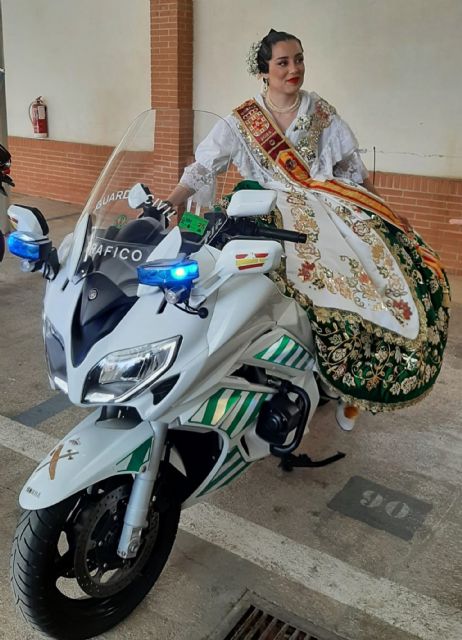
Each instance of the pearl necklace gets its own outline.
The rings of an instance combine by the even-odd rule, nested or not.
[[[269,107],[271,111],[281,114],[288,113],[295,110],[299,107],[301,100],[301,96],[299,92],[293,104],[288,107],[282,108],[279,107],[272,102],[268,94],[263,98]]]

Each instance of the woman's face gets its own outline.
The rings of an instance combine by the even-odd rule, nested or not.
[[[272,58],[268,61],[269,70],[267,74],[261,74],[269,80],[269,86],[272,93],[283,93],[289,95],[296,94],[303,84],[305,71],[303,50],[297,40],[289,40],[276,43],[272,48]]]

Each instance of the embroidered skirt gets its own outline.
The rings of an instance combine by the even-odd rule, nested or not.
[[[302,245],[285,244],[286,266],[273,277],[285,294],[292,296],[305,308],[312,327],[320,376],[327,384],[336,389],[344,400],[373,412],[397,409],[414,403],[432,389],[440,371],[447,338],[449,314],[449,284],[436,255],[413,229],[402,231],[375,214],[334,196],[301,189],[290,193],[278,192],[277,210],[271,222],[277,226],[306,233],[309,241]],[[240,188],[252,186],[246,181]]]

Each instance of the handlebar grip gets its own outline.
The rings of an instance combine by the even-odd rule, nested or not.
[[[257,235],[280,240],[302,244],[306,243],[307,239],[307,235],[303,233],[299,233],[294,231],[280,229],[276,229],[263,227],[258,227],[258,233]]]

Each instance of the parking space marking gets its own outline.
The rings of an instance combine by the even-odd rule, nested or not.
[[[56,438],[37,430],[32,429],[6,417],[0,416],[0,445],[16,452],[37,462],[41,461],[53,448],[57,442]]]
[[[417,530],[422,526],[426,516],[433,508],[432,504],[405,493],[390,488],[359,476],[353,476],[340,491],[330,501],[327,505],[330,509],[379,529],[408,541],[412,539]]]
[[[26,426],[31,427],[35,427],[46,420],[63,411],[73,406],[70,402],[67,396],[63,393],[59,392],[46,400],[14,417],[13,420],[17,421]]]
[[[387,579],[373,576],[323,552],[307,546],[210,504],[202,503],[193,506],[182,513],[180,528],[204,541],[215,545],[259,567],[360,611],[423,640],[460,640],[462,636],[462,611],[439,602],[432,598],[417,593]],[[0,444],[38,462],[56,445],[56,439],[42,432],[28,428],[7,418],[0,417]]]
[[[181,519],[181,529],[222,548],[262,568],[344,604],[352,607],[423,640],[460,640],[462,636],[462,611],[445,605],[432,598],[414,592],[385,578],[378,578],[323,552],[299,543],[273,531],[206,503],[201,503],[183,511]]]

